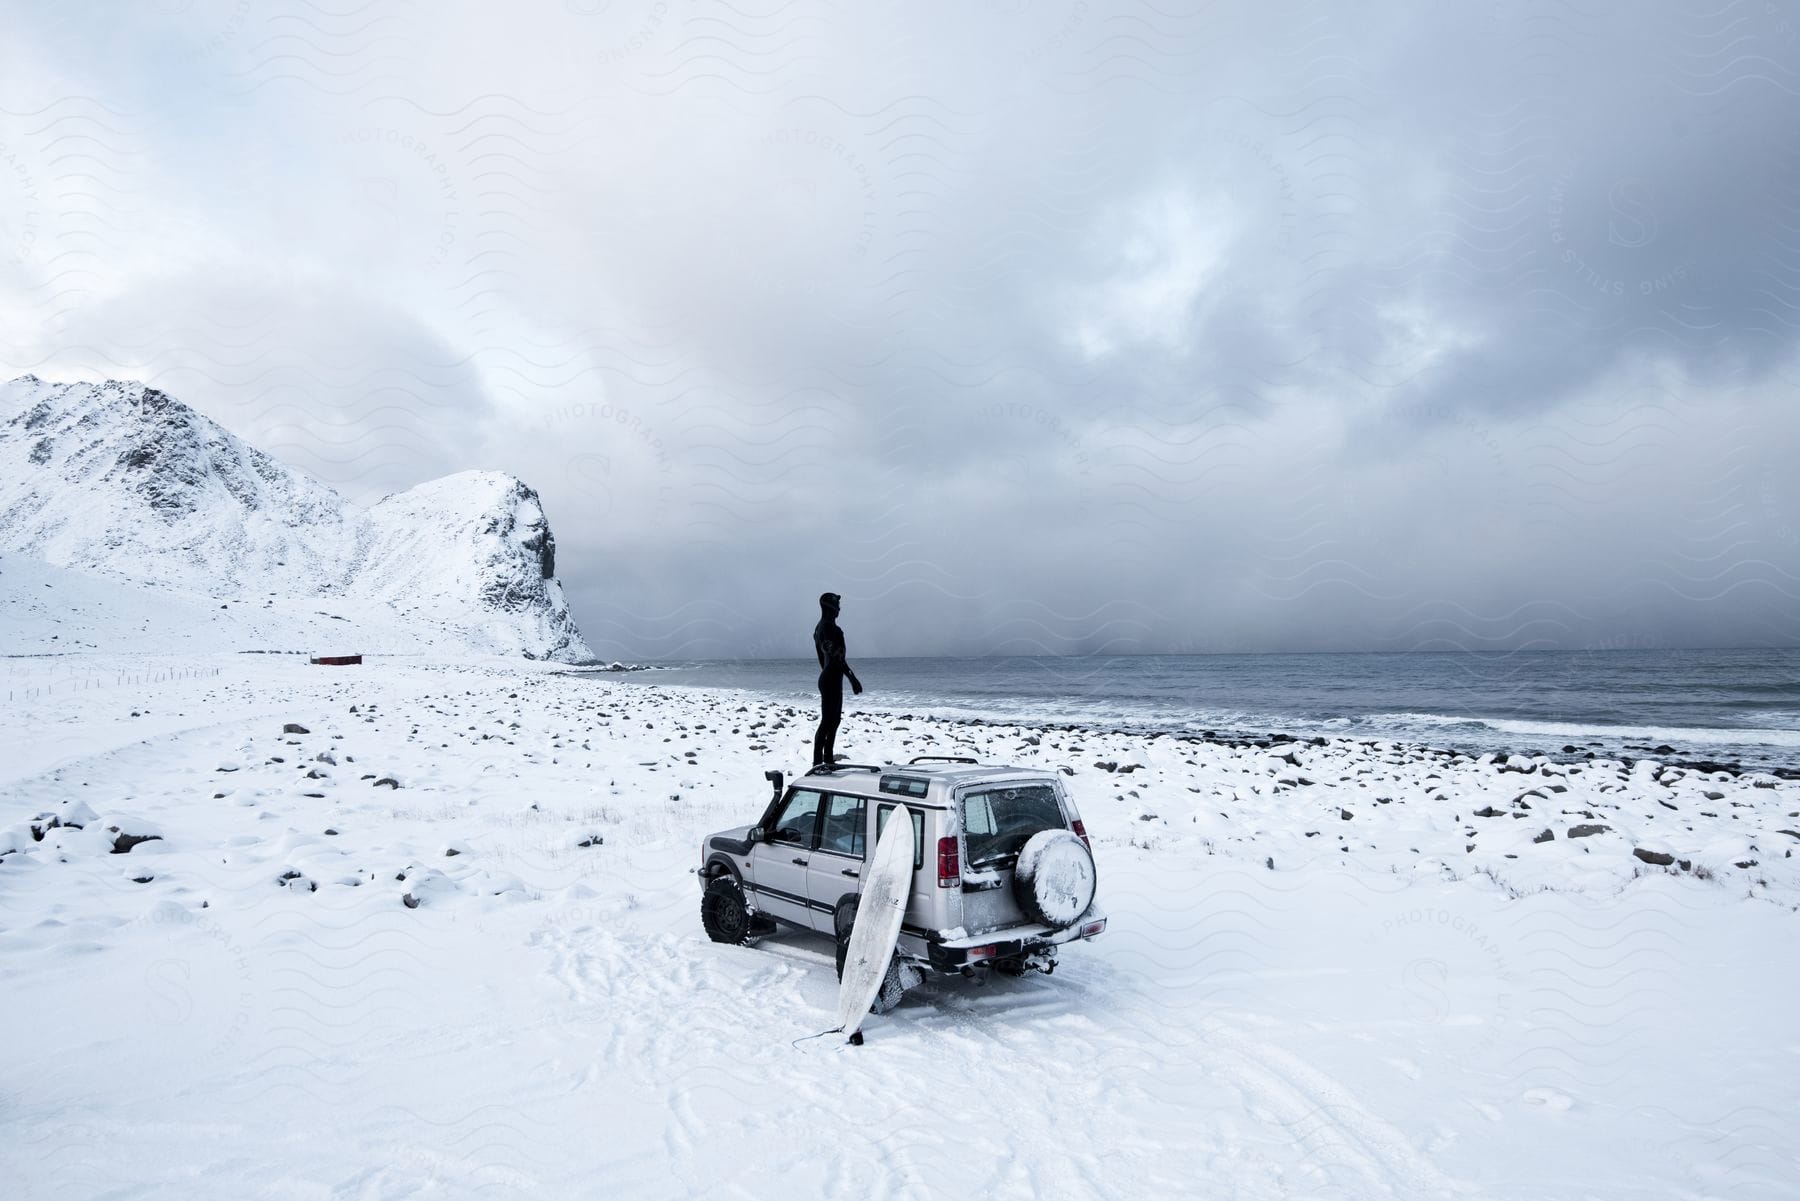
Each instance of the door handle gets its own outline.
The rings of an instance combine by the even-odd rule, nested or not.
[[[806,866],[808,862],[807,858],[797,857],[792,860],[795,865]]]
[[[858,871],[850,869],[842,869],[841,874],[847,877],[854,878],[859,878],[860,874]]]

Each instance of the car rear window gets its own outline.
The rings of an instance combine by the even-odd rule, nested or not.
[[[923,814],[919,811],[908,808],[914,834],[914,870],[920,869],[923,864],[924,847]],[[896,806],[891,804],[881,804],[877,811],[877,842]]]
[[[1029,784],[986,789],[966,794],[963,800],[963,823],[967,862],[972,867],[987,866],[1015,855],[1032,835],[1046,829],[1063,829],[1066,824],[1053,787],[1045,784]]]

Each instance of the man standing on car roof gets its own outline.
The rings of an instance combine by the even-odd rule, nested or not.
[[[835,759],[834,744],[843,709],[842,680],[849,679],[854,694],[862,694],[863,687],[846,660],[846,645],[843,630],[836,624],[842,600],[838,594],[827,592],[819,597],[822,615],[814,631],[815,649],[821,668],[818,684],[821,696],[821,719],[815,735],[813,750],[813,766],[832,763]]]

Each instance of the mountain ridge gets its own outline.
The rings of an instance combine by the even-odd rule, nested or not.
[[[27,374],[0,385],[0,551],[40,559],[49,565],[226,601],[329,597],[365,604],[345,618],[384,645],[405,645],[409,628],[417,644],[576,662],[592,660],[555,575],[555,541],[537,493],[517,477],[494,470],[463,470],[359,507],[322,482],[272,457],[167,393],[133,380],[55,383]]]

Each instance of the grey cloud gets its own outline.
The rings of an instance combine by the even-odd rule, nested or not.
[[[1799,180],[1786,138],[1800,90],[1794,32],[1761,6],[1491,6],[1439,11],[1296,5],[1180,10],[1142,5],[691,7],[648,1],[415,11],[376,5],[357,23],[325,13],[273,48],[278,12],[196,3],[177,13],[133,12],[118,39],[80,38],[80,5],[34,15],[0,98],[0,138],[60,207],[34,259],[2,274],[13,368],[55,375],[134,370],[350,491],[384,490],[464,465],[513,470],[542,491],[577,615],[602,654],[804,654],[813,596],[835,588],[863,653],[1793,642],[1800,500],[1777,451],[1792,444]],[[58,155],[96,136],[98,162],[72,170]]]

